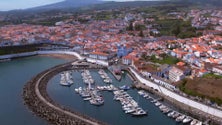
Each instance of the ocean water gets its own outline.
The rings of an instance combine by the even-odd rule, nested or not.
[[[23,103],[22,95],[23,87],[26,83],[29,80],[34,76],[40,72],[53,66],[66,62],[65,60],[51,57],[37,56],[33,57],[30,57],[18,59],[7,62],[1,62],[0,65],[0,124],[3,125],[47,125],[47,122],[42,119],[37,117],[31,112],[28,109]]]

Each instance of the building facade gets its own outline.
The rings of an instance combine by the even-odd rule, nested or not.
[[[218,74],[222,75],[222,66],[215,66],[217,67],[213,67],[212,70],[214,73],[218,73]]]
[[[176,82],[181,80],[186,77],[185,76],[185,75],[183,71],[175,67],[171,67],[173,68],[169,70],[169,78],[172,82]]]

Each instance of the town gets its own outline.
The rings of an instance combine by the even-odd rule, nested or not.
[[[192,9],[186,12],[179,11],[164,13],[164,15],[153,13],[146,13],[151,11],[143,8],[132,8],[128,10],[100,10],[88,13],[81,14],[76,16],[70,15],[66,19],[59,21],[52,25],[39,25],[29,24],[7,25],[0,27],[0,47],[15,46],[21,46],[42,43],[52,43],[69,46],[68,48],[61,47],[40,48],[44,50],[55,50],[62,49],[76,52],[88,58],[107,61],[111,64],[117,63],[123,65],[127,65],[140,73],[145,78],[168,89],[179,93],[185,96],[222,110],[222,98],[220,90],[221,86],[217,88],[219,83],[221,83],[222,73],[222,9]],[[209,90],[194,90],[200,84],[209,88]],[[154,11],[157,7],[151,7]],[[0,55],[5,52],[0,51]]]

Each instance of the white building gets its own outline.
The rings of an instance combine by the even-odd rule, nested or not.
[[[176,82],[181,80],[181,79],[185,78],[184,72],[181,70],[175,67],[171,67],[173,68],[169,70],[169,78],[172,82]]]
[[[109,54],[101,52],[92,52],[89,54],[89,58],[91,58],[101,60],[108,60],[112,58],[113,56],[114,58],[114,54]]]
[[[131,65],[133,61],[133,57],[129,55],[126,56],[122,58],[122,63],[126,65]]]
[[[176,90],[177,90],[175,86],[170,83],[170,81],[156,76],[151,76],[151,79],[156,83],[164,87],[175,91]]]
[[[221,75],[222,75],[222,66],[215,66],[217,67],[213,67],[212,70],[212,71]]]

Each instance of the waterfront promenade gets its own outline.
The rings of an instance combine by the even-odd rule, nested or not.
[[[52,77],[60,72],[67,70],[71,70],[73,68],[72,63],[65,63],[67,64],[59,65],[57,66],[47,70],[39,74],[28,82],[25,86],[23,92],[23,96],[25,104],[37,115],[45,119],[50,123],[55,124],[60,124],[69,125],[73,124],[78,125],[101,125],[106,124],[99,121],[80,113],[72,111],[61,106],[50,99],[46,91],[46,87],[48,82]],[[101,68],[96,66],[95,67],[91,66],[90,66],[90,68]]]

